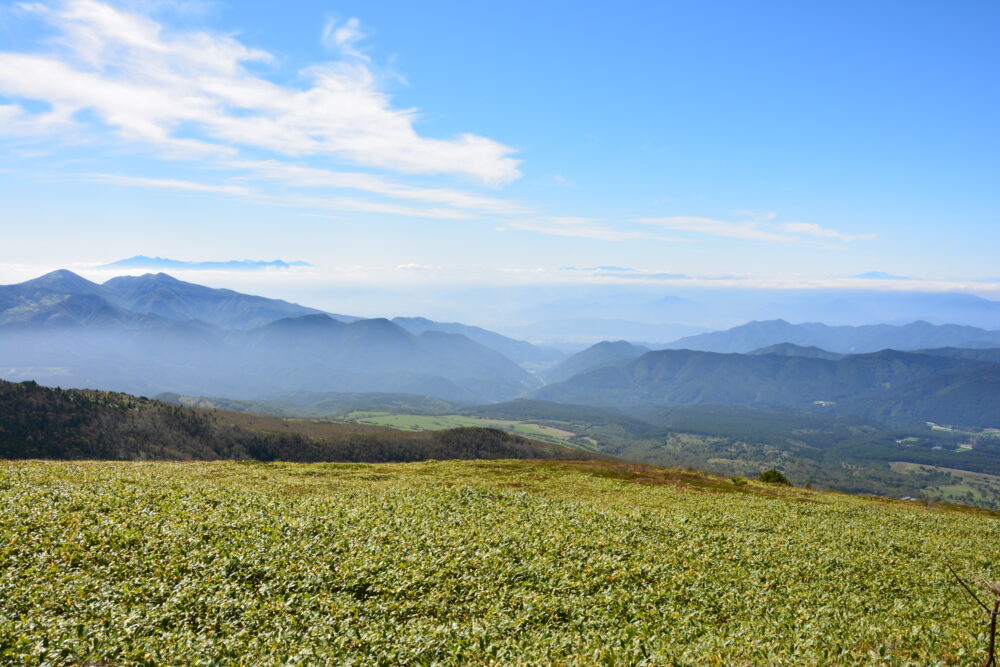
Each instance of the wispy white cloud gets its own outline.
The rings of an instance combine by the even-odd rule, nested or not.
[[[341,21],[336,17],[329,17],[326,22],[321,37],[321,42],[327,48],[339,51],[344,57],[361,59],[367,62],[371,59],[357,48],[357,44],[367,36],[361,29],[359,20],[355,17],[350,18],[345,21]]]
[[[284,156],[322,156],[402,173],[457,174],[491,184],[503,184],[519,177],[518,161],[511,157],[512,149],[486,137],[466,133],[447,140],[421,136],[414,127],[416,110],[395,108],[364,61],[358,58],[313,65],[300,72],[307,85],[296,87],[275,83],[247,69],[246,63],[273,61],[269,53],[246,46],[232,36],[200,32],[171,33],[153,19],[94,0],[72,0],[52,6],[23,5],[57,30],[54,47],[47,53],[0,52],[0,94],[45,102],[59,109],[91,112],[123,140],[156,149],[170,156],[231,157],[244,148],[263,150]],[[348,22],[330,33],[334,42],[350,49],[362,35],[358,26]]]
[[[831,239],[847,242],[858,240],[870,240],[877,237],[873,234],[859,234],[855,235],[847,234],[835,230],[824,228],[817,224],[811,223],[800,223],[792,222],[782,224],[780,228],[789,233],[816,237],[820,238]]]
[[[646,240],[669,242],[685,242],[685,240],[637,230],[617,228],[597,220],[579,217],[547,217],[545,218],[518,218],[507,221],[501,230],[510,230],[525,231],[547,235],[582,238],[609,241]]]
[[[169,13],[180,16],[195,17],[201,17],[218,11],[223,8],[223,2],[215,0],[120,0],[119,5],[133,11],[145,14],[162,13]]]
[[[247,198],[260,205],[293,207],[317,210],[346,211],[387,214],[408,217],[442,219],[469,219],[472,215],[450,208],[428,208],[405,206],[384,202],[345,197],[316,197],[295,193],[269,194],[242,185],[214,184],[175,179],[149,178],[115,174],[89,174],[84,176],[85,180],[113,185],[168,190],[213,193]]]
[[[551,183],[559,187],[576,189],[581,187],[575,183],[561,174],[557,173],[551,177]]]
[[[74,125],[73,116],[75,109],[63,106],[53,108],[48,111],[31,114],[26,112],[21,106],[12,104],[0,104],[0,137],[27,140],[31,140],[41,137],[46,137],[65,132],[71,129]]]
[[[417,187],[392,181],[382,176],[366,173],[335,171],[271,160],[267,161],[231,161],[222,165],[247,172],[243,178],[278,181],[285,185],[298,188],[333,188],[358,190],[393,198],[445,205],[456,208],[505,215],[523,214],[529,212],[528,208],[515,202],[448,188]]]
[[[415,263],[408,263],[406,264],[401,264],[396,266],[397,270],[410,271],[440,271],[446,267],[439,265],[427,265]]]
[[[446,208],[430,208],[412,207],[390,203],[373,201],[347,197],[312,197],[294,194],[283,196],[262,196],[258,201],[263,204],[306,208],[316,210],[349,211],[386,214],[407,217],[435,219],[465,220],[475,216],[454,209]]]
[[[165,179],[138,177],[115,174],[91,174],[86,177],[90,181],[115,185],[179,191],[204,192],[241,196],[253,196],[257,194],[247,187],[232,185],[212,184],[174,179]]]
[[[734,222],[704,217],[684,216],[672,216],[668,217],[652,217],[638,218],[637,222],[658,226],[671,230],[742,239],[784,242],[794,240],[790,236],[769,231],[758,221],[748,221]]]
[[[787,243],[802,241],[806,237],[847,242],[872,239],[876,236],[869,234],[852,235],[823,227],[817,224],[796,222],[780,223],[775,221],[777,213],[769,212],[763,214],[743,211],[750,219],[734,221],[704,217],[686,216],[651,217],[637,218],[638,222],[677,231],[738,239]]]

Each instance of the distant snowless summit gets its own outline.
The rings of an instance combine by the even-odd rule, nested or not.
[[[157,257],[149,257],[142,255],[138,255],[104,265],[98,268],[127,269],[168,269],[179,270],[190,269],[213,270],[233,270],[250,271],[270,269],[287,269],[297,267],[308,267],[313,265],[304,261],[294,261],[288,262],[281,260],[238,260],[193,262]]]

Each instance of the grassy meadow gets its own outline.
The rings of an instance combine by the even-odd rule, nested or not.
[[[538,440],[580,448],[585,448],[579,443],[570,441],[578,434],[568,429],[573,427],[567,423],[563,429],[554,426],[527,422],[522,420],[485,418],[460,415],[432,415],[402,414],[374,411],[356,411],[345,416],[343,420],[355,423],[382,426],[403,430],[419,431],[430,430],[440,430],[464,427],[472,427],[495,428]]]
[[[744,483],[675,470],[606,462],[511,461],[362,464],[43,462],[0,462],[0,663],[24,665],[554,664],[561,665],[959,665],[983,661],[986,623],[946,571],[946,562],[968,577],[1000,578],[1000,517],[994,512]]]

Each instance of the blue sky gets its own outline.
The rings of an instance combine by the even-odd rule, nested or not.
[[[609,283],[886,288],[959,290],[998,294],[996,250],[1000,245],[999,3],[986,1],[505,3],[431,2],[238,2],[73,0],[0,4],[0,226],[0,280],[59,265],[81,269],[139,253],[190,260],[261,259],[307,260],[317,266],[285,281],[347,285]],[[910,277],[909,282],[851,278],[869,270]]]

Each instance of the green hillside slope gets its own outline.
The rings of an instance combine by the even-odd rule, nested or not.
[[[1000,521],[995,514],[725,481],[692,473],[607,463],[501,461],[373,465],[341,464],[0,462],[0,501],[6,509],[0,527],[0,568],[5,573],[0,601],[0,663],[24,665],[306,664],[673,665],[972,665],[984,662],[984,616],[966,598],[945,568],[947,562],[966,577],[1000,578],[994,546],[1000,541]]]

